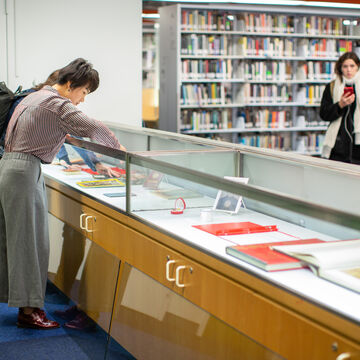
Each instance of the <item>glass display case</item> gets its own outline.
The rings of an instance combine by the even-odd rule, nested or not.
[[[298,241],[312,239],[327,242],[360,238],[360,215],[354,200],[360,173],[355,167],[298,156],[202,140],[198,142],[185,136],[155,131],[116,127],[115,133],[129,152],[122,152],[77,139],[66,145],[73,162],[81,161],[73,147],[79,147],[93,153],[101,163],[115,172],[115,177],[102,176],[80,163],[81,170],[71,171],[56,163],[42,166],[47,183],[50,214],[77,231],[117,259],[106,276],[118,281],[111,284],[110,297],[116,294],[113,309],[104,329],[136,358],[151,358],[149,354],[169,353],[180,347],[179,360],[188,350],[188,358],[223,358],[216,346],[210,351],[209,342],[229,330],[232,344],[241,342],[241,347],[229,347],[228,360],[240,352],[244,358],[275,359],[279,358],[296,359],[311,358],[334,359],[348,352],[353,360],[359,358],[360,344],[360,293],[319,277],[301,263],[297,263],[298,268],[265,269],[231,253],[236,246]],[[195,324],[193,336],[183,343],[176,339]],[[60,255],[53,252],[50,267],[56,275]],[[348,191],[340,197],[334,189],[345,187]],[[150,337],[157,338],[150,351],[147,347]],[[130,335],[123,334],[126,327]],[[54,284],[65,287],[65,283]]]

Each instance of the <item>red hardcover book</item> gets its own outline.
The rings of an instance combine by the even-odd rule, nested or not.
[[[226,247],[226,253],[260,268],[266,271],[274,271],[294,269],[302,268],[303,266],[301,261],[272,249],[273,246],[284,245],[310,244],[315,243],[320,243],[325,241],[315,238],[310,239],[292,240],[279,242],[244,245],[237,245]]]
[[[207,232],[217,236],[235,235],[257,233],[274,231],[278,231],[276,225],[267,225],[263,226],[250,222],[238,222],[234,223],[219,223],[215,224],[195,225],[192,226],[196,228]]]

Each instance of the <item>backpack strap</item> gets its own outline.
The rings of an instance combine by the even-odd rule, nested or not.
[[[22,91],[22,87],[20,84],[14,93],[16,95],[20,94]]]

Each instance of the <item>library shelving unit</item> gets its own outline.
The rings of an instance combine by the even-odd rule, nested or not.
[[[327,125],[318,116],[321,97],[326,84],[332,80],[335,62],[342,53],[355,50],[360,40],[360,10],[353,9],[300,6],[256,5],[243,4],[236,6],[204,6],[179,4],[160,8],[160,108],[159,129],[221,139],[260,147],[273,148],[310,154],[319,154]]]
[[[142,75],[143,83],[143,88],[154,88],[158,87],[158,49],[158,24],[143,24],[142,37],[142,67],[143,77]]]
[[[159,30],[158,32],[159,24],[156,22],[152,22],[148,24],[143,23],[142,40],[143,44],[142,49],[142,116],[143,124],[147,127],[157,127],[159,116],[159,40]]]

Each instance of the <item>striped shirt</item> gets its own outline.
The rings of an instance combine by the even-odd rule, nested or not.
[[[66,134],[89,138],[102,144],[114,148],[120,148],[120,144],[111,131],[101,122],[88,117],[82,112],[66,98],[59,95],[58,91],[49,86],[45,86],[44,88],[25,97],[16,108],[10,120],[7,130],[5,142],[5,152],[16,152],[32,154],[40,159],[43,163],[51,163],[53,159],[65,141]]]

